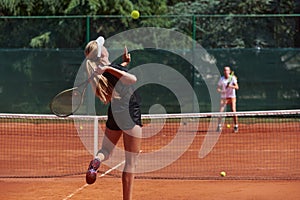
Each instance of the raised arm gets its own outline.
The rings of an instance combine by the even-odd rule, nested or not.
[[[123,58],[123,62],[120,64],[124,67],[125,67],[130,63],[131,59],[131,57],[129,53],[128,54],[128,50],[126,46],[124,48]]]
[[[110,66],[105,66],[101,67],[98,67],[97,72],[100,74],[107,72],[118,78],[123,84],[128,85],[135,84],[137,80],[136,76],[127,72],[114,68]]]

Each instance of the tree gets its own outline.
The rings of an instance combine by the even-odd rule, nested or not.
[[[33,0],[29,1],[17,0],[0,0],[0,15],[5,16],[24,16],[24,19],[1,18],[0,23],[0,27],[2,31],[0,34],[0,45],[7,48],[11,47],[52,48],[81,48],[86,43],[86,30],[90,27],[86,27],[87,23],[84,17],[79,18],[78,15],[91,16],[91,20],[90,24],[91,33],[97,35],[101,34],[107,37],[126,29],[144,26],[158,26],[165,27],[166,22],[160,18],[141,18],[137,21],[133,22],[130,16],[131,11],[135,9],[139,10],[142,16],[158,15],[166,13],[167,8],[166,4],[167,0],[156,0],[152,1],[148,0],[142,1],[118,0],[63,0]],[[65,17],[49,18],[40,19],[36,18],[27,19],[26,16],[70,16],[70,18]],[[8,39],[6,32],[11,32]],[[19,38],[20,33],[24,36]]]
[[[296,18],[284,17],[254,17],[249,14],[269,14],[278,12],[288,14],[293,12],[295,6],[294,4],[294,0],[288,0],[283,3],[276,3],[275,0],[263,0],[259,1],[255,0],[244,1],[226,0],[200,0],[193,2],[182,2],[171,7],[170,12],[176,15],[182,13],[196,16],[194,25],[191,17],[183,17],[175,19],[173,25],[178,30],[184,30],[187,34],[191,35],[196,31],[196,40],[200,42],[204,47],[211,48],[224,48],[222,47],[246,48],[259,46],[264,47],[290,47],[294,46],[294,38],[297,34],[295,30],[296,22]],[[214,16],[214,14],[228,15],[218,17]],[[237,17],[233,15],[242,15],[241,14],[250,16]]]

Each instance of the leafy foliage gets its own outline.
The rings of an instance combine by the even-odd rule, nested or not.
[[[196,16],[196,23],[192,25],[192,21],[187,18],[177,18],[173,20],[173,26],[178,30],[184,30],[187,34],[192,35],[194,31],[197,40],[205,47],[210,48],[227,48],[225,47],[236,48],[263,47],[292,47],[298,45],[294,43],[294,38],[297,37],[297,30],[295,26],[297,23],[297,19],[288,17],[274,18],[270,17],[266,18],[262,17],[253,17],[252,14],[263,14],[282,13],[287,14],[292,13],[295,8],[294,0],[288,0],[283,3],[275,0],[254,0],[242,1],[228,0],[224,1],[218,0],[200,0],[193,2],[182,2],[175,5],[170,9],[170,13],[175,15],[184,14]],[[212,15],[214,14],[228,15],[227,17],[223,16],[217,17]],[[238,14],[245,15],[240,17],[234,17]]]
[[[46,32],[46,33],[40,35],[34,38],[33,37],[30,43],[30,46],[34,48],[39,48],[45,46],[47,46],[48,42],[49,44],[50,38],[50,34],[51,34],[50,32]]]
[[[250,0],[246,1],[226,0],[198,0],[194,1],[162,0],[146,0],[142,1],[136,0],[51,0],[0,0],[0,15],[9,16],[39,16],[86,15],[93,16],[97,15],[110,17],[108,21],[104,18],[93,20],[91,26],[91,36],[92,38],[100,34],[108,36],[130,28],[134,28],[144,26],[151,26],[169,28],[173,28],[179,31],[195,37],[203,46],[212,48],[229,47],[242,48],[259,46],[264,47],[287,47],[300,46],[293,43],[299,40],[297,24],[299,20],[292,18],[268,18],[268,19],[249,17],[236,18],[230,15],[237,14],[286,14],[293,13],[297,5],[294,0],[288,0],[284,1],[276,0]],[[25,30],[28,39],[24,38],[18,44],[25,48],[27,46],[36,48],[51,47],[55,48],[60,47],[68,48],[79,47],[85,43],[86,35],[85,37],[86,23],[84,20],[62,18],[56,21],[46,20],[42,23],[32,24],[29,26],[26,20],[22,23],[18,23],[11,20],[4,22],[0,21],[0,26],[1,30],[10,30],[11,33],[16,33],[20,30]],[[130,13],[134,9],[140,10],[141,16],[140,20],[133,20],[129,17]],[[33,44],[37,38],[41,38],[50,31],[47,43]],[[221,14],[228,15],[228,17],[202,17],[198,15],[206,15]],[[166,14],[175,16],[170,18],[165,16]],[[5,36],[0,36],[3,40],[5,42]]]

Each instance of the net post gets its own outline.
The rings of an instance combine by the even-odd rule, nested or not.
[[[98,150],[98,117],[94,117],[94,158],[97,154]]]

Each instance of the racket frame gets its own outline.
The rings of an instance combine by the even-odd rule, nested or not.
[[[83,99],[87,86],[92,78],[93,78],[97,75],[100,75],[91,67],[89,68],[92,68],[93,73],[91,75],[88,79],[76,86],[72,88],[67,89],[62,91],[53,97],[52,101],[50,103],[50,109],[52,113],[59,117],[67,117],[74,114],[80,107],[83,101]],[[67,93],[65,92],[74,91],[72,92],[76,91],[76,89],[79,94],[80,92],[81,98],[80,103],[78,105],[75,109],[72,109],[72,112],[63,114],[61,113],[55,112],[55,109],[53,108],[53,104],[57,98],[63,94]],[[83,89],[81,93],[80,90],[77,89],[81,87],[83,87]],[[88,63],[87,63],[88,65],[90,64]]]

